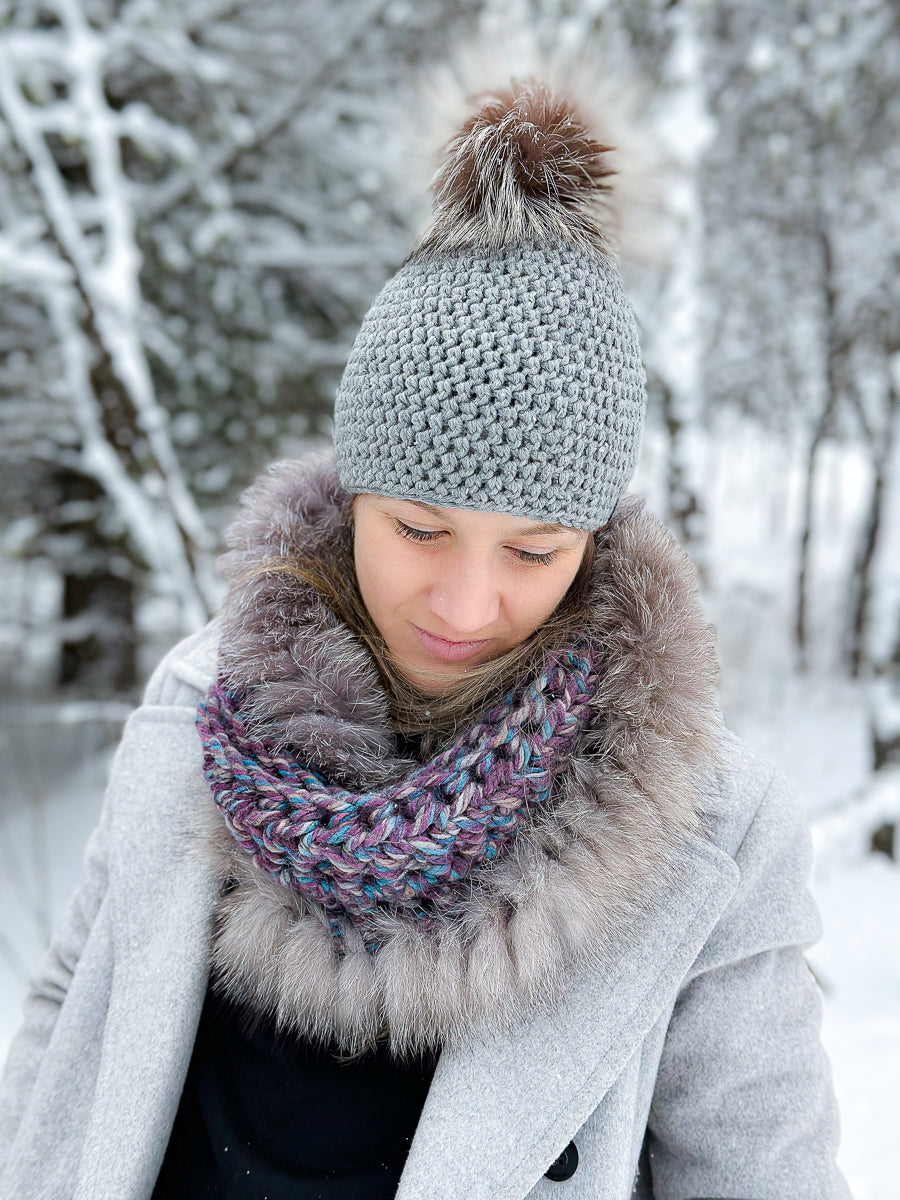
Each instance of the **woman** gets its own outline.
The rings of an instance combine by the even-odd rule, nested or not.
[[[817,917],[806,888],[810,849],[802,820],[782,781],[723,729],[715,701],[715,654],[686,558],[640,503],[620,500],[637,455],[645,393],[635,323],[606,241],[608,154],[569,101],[529,82],[487,97],[447,148],[436,182],[434,220],[412,256],[372,304],[347,365],[335,409],[335,455],[279,465],[249,490],[223,565],[231,586],[219,620],[168,655],[126,729],[81,887],[45,961],[9,1061],[3,1098],[4,1197],[453,1197],[830,1199],[849,1195],[834,1163],[837,1114],[818,1035],[819,999],[800,949],[817,936]]]

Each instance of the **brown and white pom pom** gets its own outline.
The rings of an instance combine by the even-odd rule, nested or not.
[[[609,204],[612,148],[601,143],[581,117],[573,101],[536,80],[529,80],[477,97],[480,105],[445,147],[433,184],[434,199],[431,223],[416,247],[415,258],[474,246],[490,250],[517,243],[554,244],[608,252],[612,239],[614,222]]]

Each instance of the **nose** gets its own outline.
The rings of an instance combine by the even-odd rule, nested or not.
[[[430,589],[429,608],[443,623],[443,629],[432,631],[452,638],[462,639],[468,636],[475,638],[497,620],[500,610],[500,591],[491,562],[469,556],[455,558],[446,568]]]

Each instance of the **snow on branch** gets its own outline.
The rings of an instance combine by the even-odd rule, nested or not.
[[[357,43],[382,11],[388,6],[389,0],[370,0],[369,4],[360,4],[356,7],[353,20],[346,23],[343,38],[333,44],[316,71],[278,98],[254,121],[247,121],[233,126],[229,137],[205,156],[192,171],[173,176],[158,188],[143,211],[147,219],[158,220],[178,205],[193,191],[202,192],[211,180],[229,172],[244,155],[261,147],[282,130],[309,104],[311,97],[317,95],[337,64],[353,53]]]
[[[178,138],[161,122],[151,120],[136,105],[117,113],[108,104],[103,83],[107,49],[105,38],[87,23],[78,0],[54,0],[62,26],[31,35],[26,47],[19,32],[0,39],[0,110],[20,150],[26,155],[51,237],[30,249],[33,274],[45,277],[54,253],[61,269],[68,266],[73,278],[66,295],[59,286],[42,289],[69,372],[70,399],[84,442],[81,465],[106,488],[147,562],[166,577],[175,577],[187,620],[194,625],[213,607],[215,591],[209,553],[211,538],[186,482],[168,432],[168,414],[157,399],[140,332],[142,298],[131,185],[122,168],[121,137],[154,138],[189,158],[189,135]],[[75,315],[78,308],[85,312],[91,339],[107,358],[119,386],[132,411],[135,433],[142,437],[150,458],[142,480],[107,434],[90,379],[89,348]],[[91,204],[86,206],[70,190],[46,141],[48,132],[68,139],[77,133],[92,189]],[[66,99],[40,105],[27,100],[18,80],[34,71],[37,60],[66,86]],[[90,212],[90,230],[84,224],[86,211]],[[26,256],[18,255],[20,273]],[[159,484],[148,488],[155,474]]]
[[[156,503],[141,485],[130,477],[122,461],[106,437],[98,403],[89,378],[89,346],[74,311],[76,300],[73,291],[49,286],[45,292],[46,305],[62,353],[65,381],[82,444],[79,463],[83,470],[97,480],[111,499],[143,558],[162,581],[169,581],[180,601],[186,624],[195,627],[202,625],[208,614],[204,598],[199,591],[178,530],[170,512]]]

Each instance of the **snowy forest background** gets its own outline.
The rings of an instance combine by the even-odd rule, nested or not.
[[[451,50],[474,40],[502,46],[509,67],[528,69],[535,46],[565,71],[591,63],[608,91],[610,62],[628,86],[638,137],[652,150],[653,250],[625,263],[642,326],[650,393],[648,430],[637,485],[693,553],[720,637],[723,705],[730,724],[786,770],[809,808],[818,854],[815,884],[827,934],[810,958],[825,994],[825,1029],[846,1123],[843,1162],[858,1200],[888,1196],[900,1055],[900,883],[895,858],[900,776],[900,13],[896,0],[45,0],[0,1],[0,743],[4,760],[0,798],[0,1055],[10,1037],[28,977],[76,875],[82,844],[98,810],[109,749],[151,666],[168,645],[206,620],[220,595],[213,562],[237,494],[269,460],[298,453],[329,434],[332,394],[359,321],[383,279],[401,263],[423,214],[410,122],[422,111],[422,85],[444,70]]]

